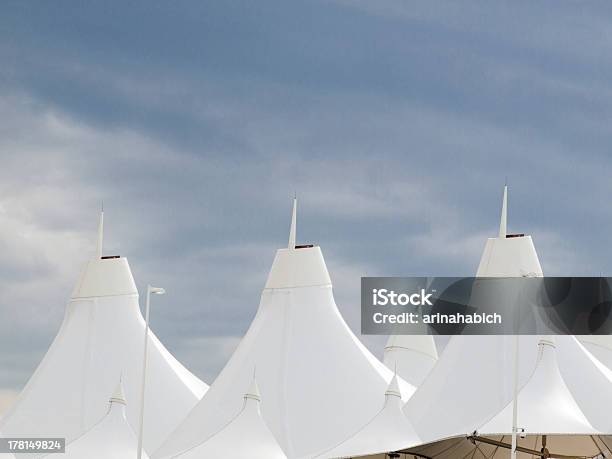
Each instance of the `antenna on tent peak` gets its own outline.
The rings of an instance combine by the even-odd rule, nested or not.
[[[100,216],[98,231],[98,237],[96,251],[96,255],[99,260],[102,257],[103,245],[103,239],[104,217],[104,205],[102,200],[102,202]]]
[[[291,222],[289,239],[288,246],[289,250],[294,250],[296,246],[296,241],[297,207],[297,195],[294,195],[293,203],[292,218]]]
[[[503,191],[502,206],[500,222],[499,233],[499,238],[506,238],[507,234],[507,193],[508,187],[506,182]]]

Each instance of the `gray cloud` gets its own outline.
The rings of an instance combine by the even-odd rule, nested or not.
[[[154,329],[173,353],[198,375],[211,382],[249,325],[276,248],[286,245],[291,197],[296,190],[300,198],[298,240],[321,244],[328,263],[339,307],[354,331],[359,329],[359,276],[417,274],[472,275],[487,237],[496,233],[501,185],[507,175],[510,185],[510,230],[532,233],[546,274],[608,274],[611,183],[609,179],[612,99],[608,84],[612,69],[605,3],[577,6],[574,2],[500,4],[405,2],[375,2],[244,2],[110,5],[72,3],[45,5],[16,2],[5,6],[0,22],[0,250],[0,388],[5,395],[21,388],[39,361],[61,323],[64,306],[80,268],[93,252],[99,205],[104,199],[106,211],[106,251],[128,256],[140,290],[148,281],[165,286],[169,294],[159,301],[152,317]],[[384,340],[364,336],[365,343],[380,357]]]

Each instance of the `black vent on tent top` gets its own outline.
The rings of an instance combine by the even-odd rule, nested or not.
[[[295,249],[310,248],[314,247],[314,245],[312,244],[307,244],[303,245],[297,245],[296,244]]]
[[[518,233],[514,234],[508,234],[507,233],[506,238],[512,238],[523,237],[526,235],[523,233]]]
[[[118,255],[113,255],[111,256],[102,256],[101,259],[117,259],[121,257]]]

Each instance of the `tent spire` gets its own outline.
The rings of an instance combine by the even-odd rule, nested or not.
[[[98,236],[96,252],[96,256],[99,260],[102,256],[103,244],[103,237],[104,215],[104,207],[102,202],[102,208],[101,208],[99,224],[98,232]]]
[[[499,238],[506,238],[507,232],[507,184],[504,185],[503,195],[501,215],[499,231]]]
[[[385,392],[385,396],[395,396],[401,398],[401,391],[399,385],[399,383],[397,377],[397,368],[395,368],[393,377],[392,378]]]
[[[254,373],[253,378],[251,384],[248,390],[244,395],[245,402],[250,399],[259,402],[261,401],[261,397],[258,385]]]
[[[122,382],[122,377],[120,377],[118,384],[109,401],[111,404],[115,403],[119,404],[126,405]]]
[[[294,250],[296,246],[296,224],[297,202],[297,198],[294,194],[292,217],[290,231],[288,246],[289,249]]]

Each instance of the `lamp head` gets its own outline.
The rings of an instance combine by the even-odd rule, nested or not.
[[[161,295],[165,294],[165,290],[164,288],[154,287],[149,286],[148,288],[150,293],[154,294]]]

